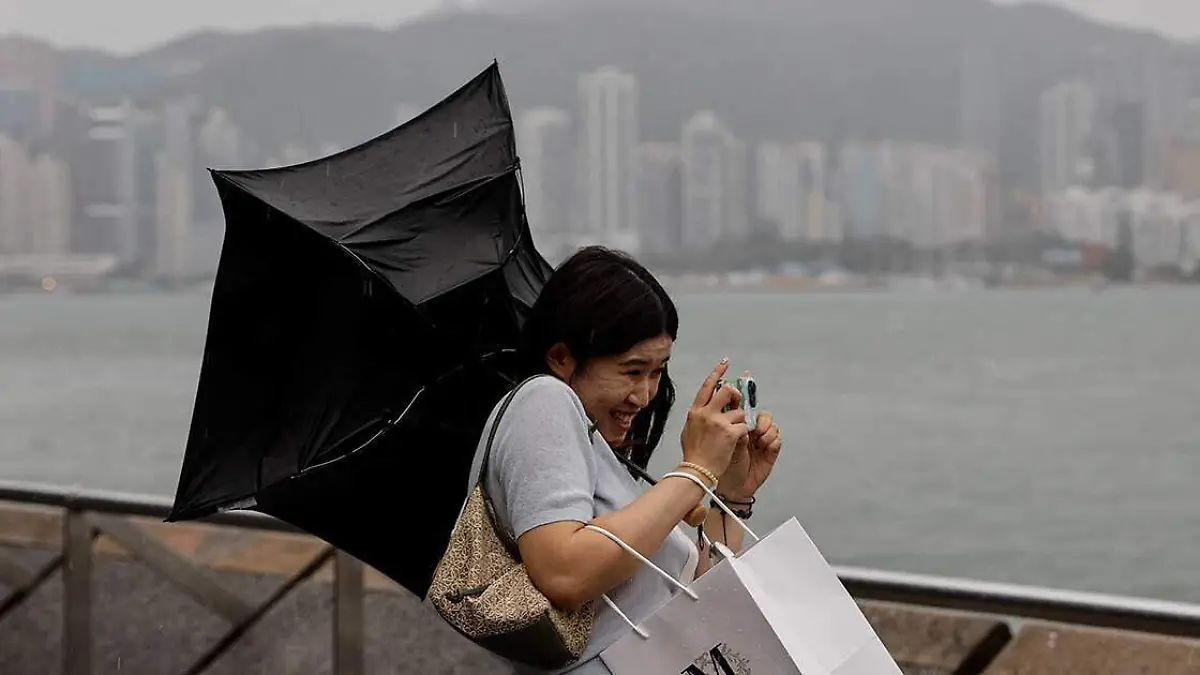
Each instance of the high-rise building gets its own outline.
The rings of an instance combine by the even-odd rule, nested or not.
[[[51,45],[19,36],[2,36],[0,40],[0,133],[7,127],[10,133],[17,131],[30,138],[41,138],[50,134],[55,125],[59,84],[59,66],[57,52]]]
[[[728,141],[728,149],[726,182],[728,191],[723,236],[737,240],[747,239],[750,235],[750,211],[751,207],[750,174],[750,160],[748,147],[743,141],[730,134]]]
[[[64,162],[43,151],[31,151],[29,147],[10,138],[0,136],[0,255],[49,254],[63,254],[69,252],[70,198],[67,166]]]
[[[758,147],[757,200],[759,216],[776,227],[777,237],[787,241],[807,240],[812,241],[827,241],[826,215],[827,211],[825,169],[826,164],[824,146],[815,142],[790,143],[764,143]]]
[[[1200,138],[1186,138],[1178,141],[1174,144],[1170,158],[1168,188],[1189,201],[1200,201]]]
[[[27,225],[29,232],[29,252],[34,254],[53,255],[63,255],[70,252],[71,194],[69,167],[65,161],[48,153],[39,153],[30,161],[28,177],[29,183],[28,191],[29,199],[26,211]]]
[[[1169,177],[1170,146],[1186,124],[1190,87],[1189,58],[1184,50],[1172,45],[1144,43],[1138,45],[1108,46],[1094,50],[1089,81],[1095,91],[1101,137],[1105,154],[1098,185],[1107,186],[1163,188]]]
[[[566,238],[576,229],[572,220],[572,199],[574,195],[574,142],[568,113],[558,108],[539,107],[524,111],[516,120],[516,138],[527,217],[536,243],[549,256],[570,245]]]
[[[1043,193],[1055,192],[1077,185],[1090,185],[1095,173],[1094,151],[1097,104],[1095,91],[1089,84],[1080,81],[1062,83],[1041,94],[1039,108],[1039,139],[1041,184]]]
[[[885,144],[873,142],[852,142],[843,146],[839,163],[843,216],[846,237],[860,239],[873,239],[886,234],[887,196],[885,163],[887,150]]]
[[[27,252],[26,202],[29,159],[26,146],[14,139],[0,134],[0,254],[15,254]]]
[[[237,125],[223,108],[217,107],[209,110],[199,124],[196,134],[197,153],[205,165],[215,165],[222,168],[235,168],[247,160],[245,149],[245,139]]]
[[[163,106],[160,115],[161,142],[155,158],[157,173],[155,196],[155,231],[153,265],[153,276],[168,279],[178,279],[190,276],[194,267],[191,251],[194,208],[193,189],[193,173],[195,169],[195,132],[193,104],[187,100],[170,102]]]
[[[682,169],[679,145],[670,143],[641,143],[639,150],[639,177],[637,185],[639,202],[640,239],[643,251],[656,254],[672,254],[677,252],[682,244]]]
[[[681,142],[682,180],[683,246],[692,249],[708,248],[723,238],[740,238],[748,235],[749,206],[748,161],[746,146],[724,127],[712,111],[700,111],[683,125]]]
[[[1142,73],[1142,83],[1144,88],[1143,111],[1145,129],[1143,169],[1145,185],[1158,189],[1163,188],[1169,179],[1168,162],[1171,145],[1186,126],[1191,89],[1192,61],[1187,53],[1173,45],[1154,45],[1146,48]]]
[[[581,217],[587,235],[591,240],[632,251],[638,250],[638,226],[635,184],[636,178],[637,147],[639,142],[638,89],[636,77],[612,67],[606,67],[584,75],[579,79],[579,174]]]
[[[791,182],[787,145],[779,142],[765,142],[759,144],[756,154],[755,173],[755,209],[757,216],[777,228],[782,236],[787,217],[788,187]]]
[[[85,139],[74,157],[73,168],[76,219],[72,236],[72,250],[81,253],[103,253],[115,255],[121,264],[132,265],[139,259],[139,212],[141,204],[138,186],[137,157],[138,127],[144,120],[143,114],[129,103],[93,109],[88,112],[88,126]]]

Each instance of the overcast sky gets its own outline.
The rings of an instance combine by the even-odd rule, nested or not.
[[[164,42],[181,34],[204,28],[243,30],[266,26],[318,22],[348,22],[392,25],[438,6],[440,0],[0,0],[0,32],[18,32],[46,38],[62,46],[98,47],[126,53]],[[1200,0],[1050,0],[1107,20],[1156,29],[1178,37],[1200,38]],[[1025,0],[1000,0],[1004,2],[1020,2]]]

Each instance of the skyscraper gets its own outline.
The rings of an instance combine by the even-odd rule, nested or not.
[[[165,104],[161,113],[162,142],[155,158],[157,171],[156,192],[156,221],[153,273],[160,278],[176,279],[188,277],[193,267],[191,258],[192,230],[194,212],[193,179],[196,152],[195,145],[194,109],[189,101],[176,101]]]
[[[15,128],[6,129],[10,133],[17,131],[29,137],[43,137],[51,133],[55,125],[59,87],[59,55],[50,45],[32,39],[16,36],[0,37],[0,131],[10,125]]]
[[[29,249],[32,254],[59,255],[68,253],[71,219],[70,173],[66,162],[48,153],[40,153],[33,157],[29,166],[29,184],[26,210],[27,224],[29,231]]]
[[[140,250],[138,219],[143,194],[139,196],[137,166],[138,128],[144,122],[143,114],[129,103],[93,109],[88,112],[87,137],[73,161],[76,210],[79,215],[72,238],[72,248],[78,253],[113,253],[123,265],[133,265],[144,252]]]
[[[683,245],[688,248],[701,249],[711,246],[723,238],[740,238],[748,235],[748,163],[746,146],[725,128],[711,111],[697,112],[683,127],[681,142],[683,198]]]
[[[886,166],[889,155],[889,145],[877,142],[851,142],[842,147],[839,162],[841,174],[842,200],[845,234],[848,238],[872,239],[888,233],[885,220],[888,215],[886,206],[887,192],[885,181]]]
[[[595,241],[632,251],[639,247],[635,188],[638,140],[638,91],[636,77],[612,67],[605,67],[581,77],[579,83],[580,131],[579,139],[580,199],[583,223],[588,237]]]
[[[682,228],[681,198],[682,194],[680,151],[678,144],[664,143],[641,143],[639,150],[639,179],[637,184],[639,203],[640,240],[644,251],[657,254],[671,254],[677,252],[681,244]]]
[[[808,240],[821,241],[826,239],[825,216],[825,153],[822,144],[814,142],[790,143],[765,143],[759,146],[757,179],[759,216],[777,226],[776,235],[786,241]]]
[[[567,235],[574,230],[571,215],[574,180],[573,144],[568,113],[556,108],[541,107],[531,109],[519,115],[516,124],[516,138],[528,221],[535,241],[544,252],[553,258],[555,251],[570,243],[565,240]]]
[[[27,149],[22,143],[0,134],[0,254],[14,254],[26,252],[26,208],[27,177],[29,160]]]
[[[1084,82],[1066,82],[1049,89],[1041,95],[1039,115],[1039,137],[1041,184],[1044,193],[1056,192],[1072,186],[1088,184],[1095,173],[1093,146],[1097,106],[1096,96],[1092,87]]]

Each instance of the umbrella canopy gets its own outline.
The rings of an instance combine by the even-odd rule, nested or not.
[[[517,375],[506,358],[516,344],[519,328],[552,269],[533,246],[522,203],[512,118],[496,62],[421,116],[358,147],[312,162],[270,170],[212,172],[225,213],[226,231],[214,289],[199,385],[171,521],[193,519],[226,509],[254,509],[294,524],[368,563],[422,597],[467,493],[471,460],[486,416]]]

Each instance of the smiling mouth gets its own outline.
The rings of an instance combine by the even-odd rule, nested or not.
[[[611,416],[622,428],[627,429],[631,427],[633,422],[636,417],[637,413],[612,412]]]

